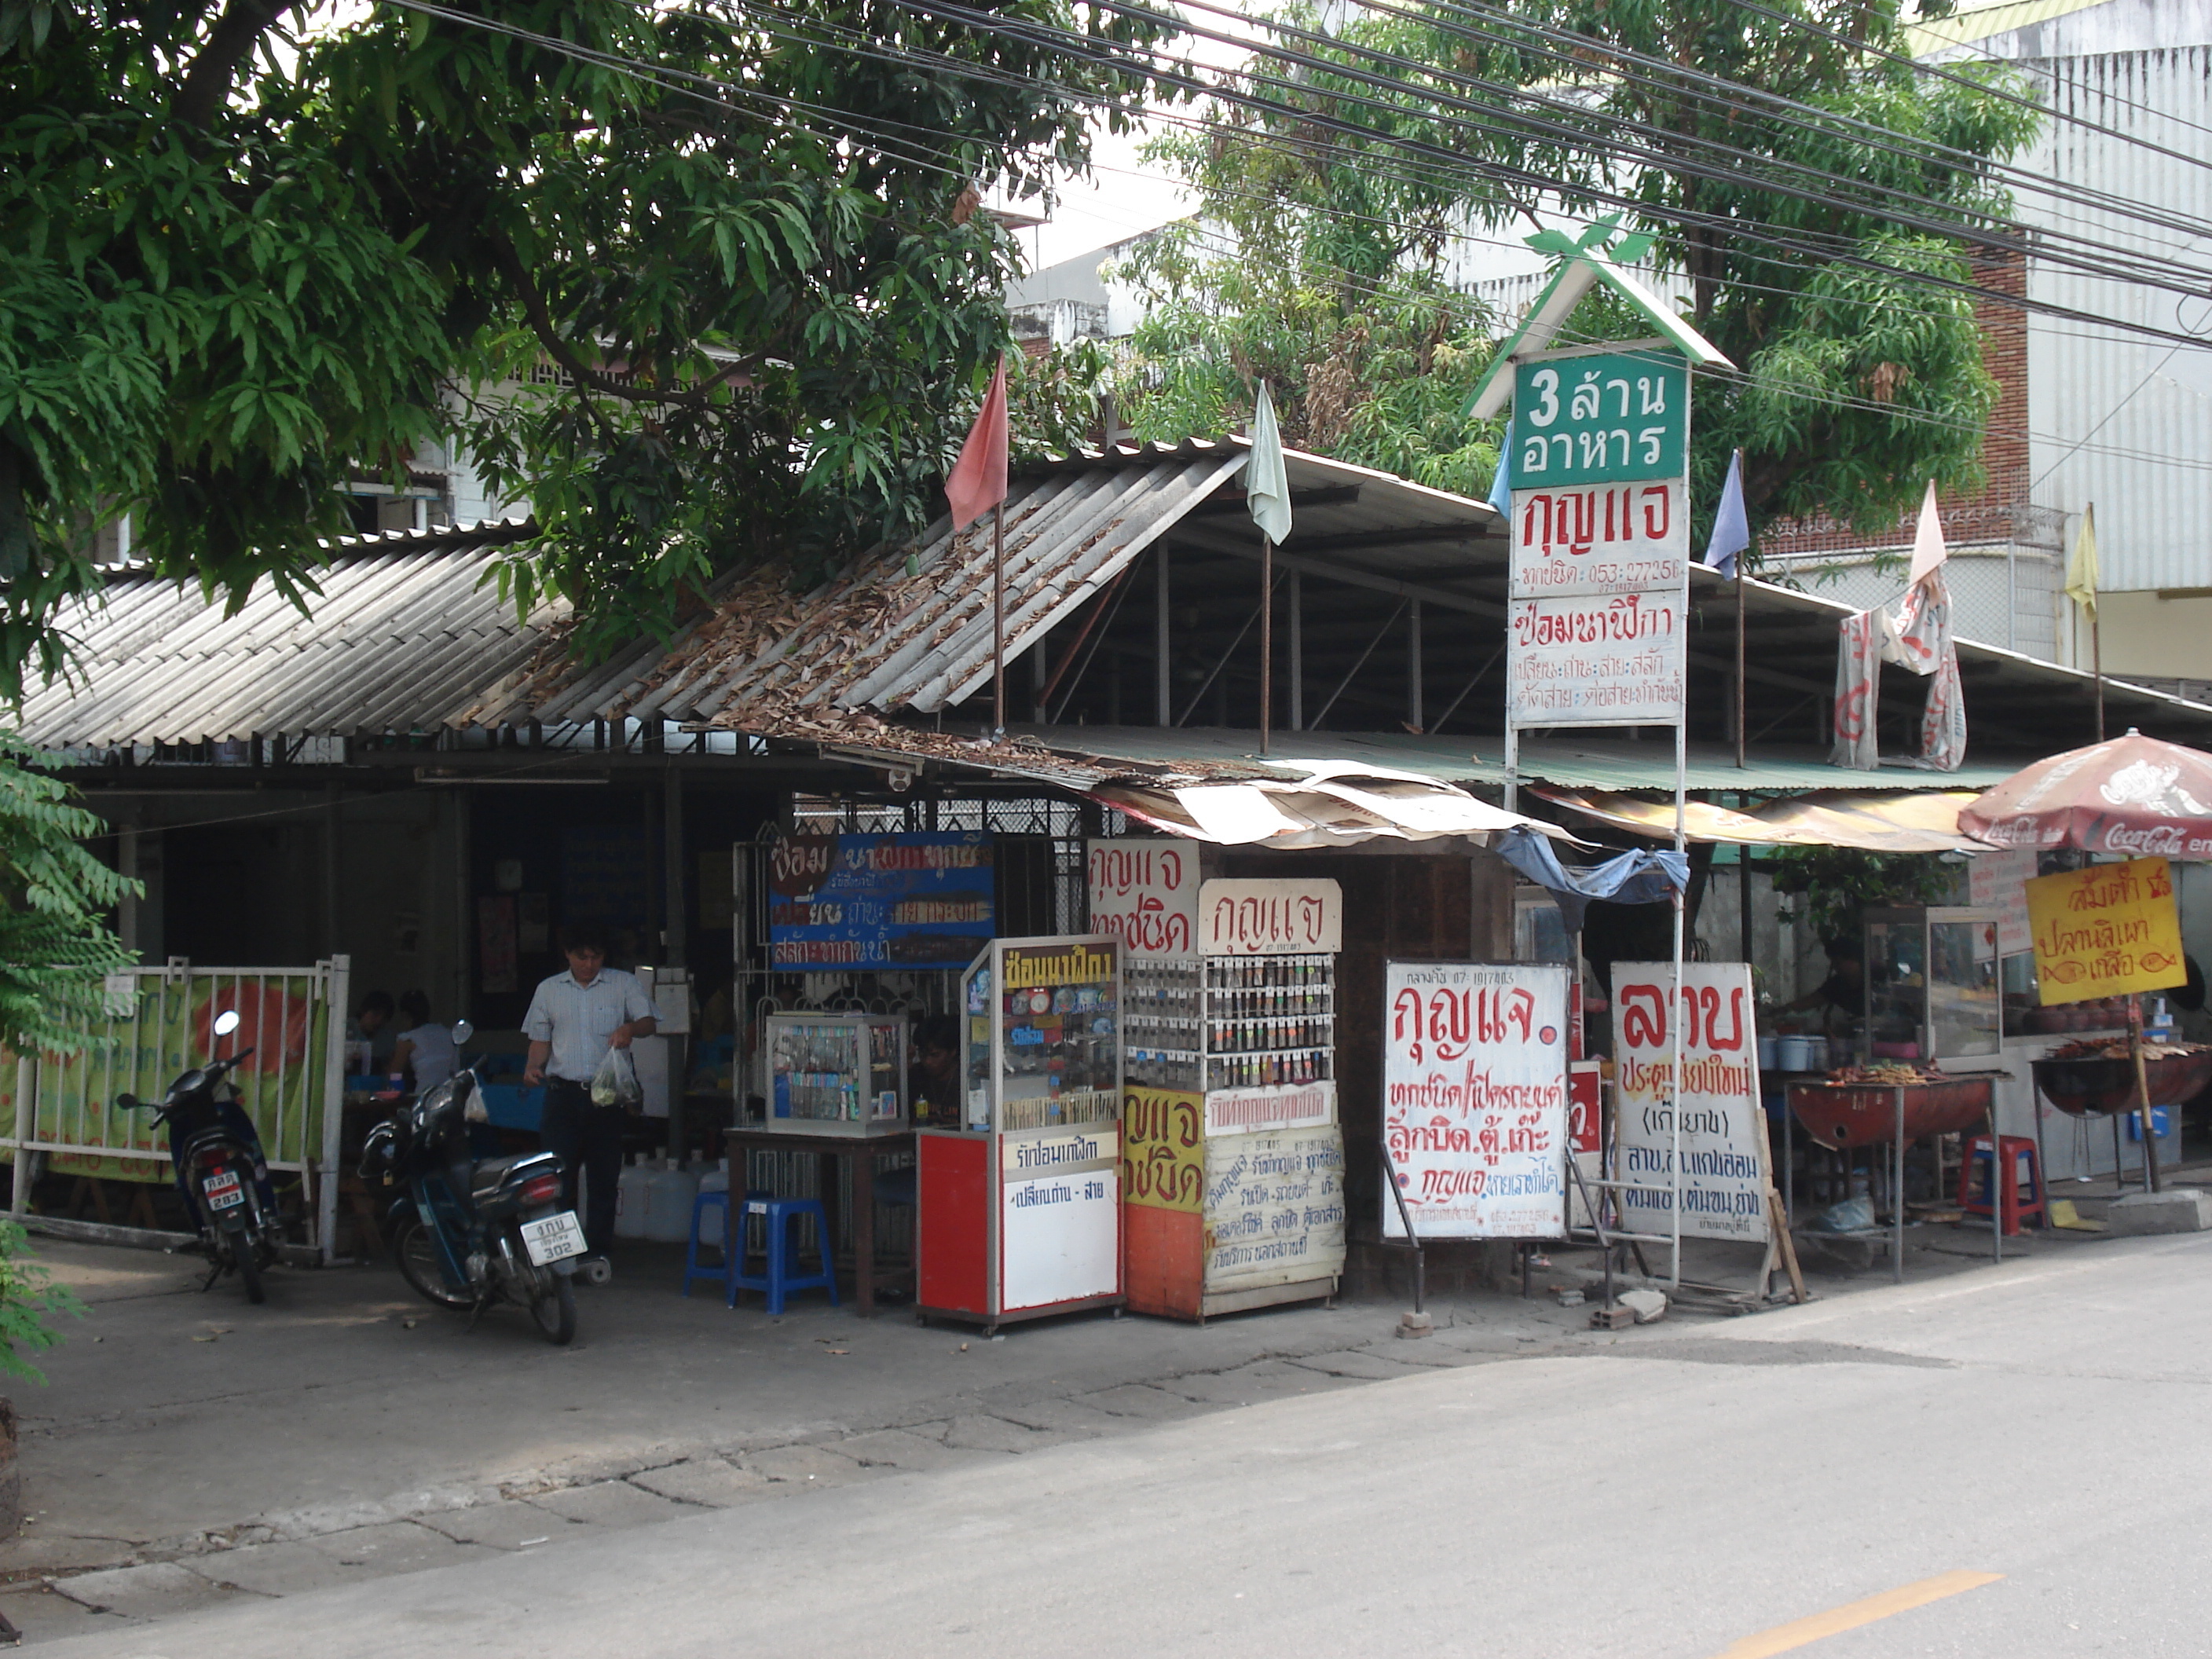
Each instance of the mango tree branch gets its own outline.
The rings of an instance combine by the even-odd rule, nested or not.
[[[208,129],[230,94],[238,73],[251,57],[258,42],[282,15],[293,9],[296,0],[230,0],[190,64],[171,106],[172,118],[191,130]]]

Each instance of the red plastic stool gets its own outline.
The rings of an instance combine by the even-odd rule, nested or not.
[[[1967,1135],[1963,1143],[1956,1202],[1967,1214],[1990,1215],[1989,1187],[1996,1185],[2002,1212],[2002,1226],[2004,1237],[2019,1236],[2023,1220],[2033,1218],[2039,1226],[2047,1226],[2046,1194],[2033,1138],[2000,1137],[2001,1154],[2008,1178],[1996,1182],[1988,1178],[1991,1165],[1990,1138],[1985,1134]]]

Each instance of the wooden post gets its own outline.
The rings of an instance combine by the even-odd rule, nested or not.
[[[1263,757],[1270,753],[1272,714],[1273,551],[1273,540],[1263,533],[1262,543],[1260,648],[1259,750]]]
[[[2132,995],[2128,999],[2130,1047],[2139,1098],[2141,1130],[2144,1148],[2144,1165],[2147,1191],[2156,1192],[2163,1190],[2154,1132],[2154,1108],[2147,1082],[2147,1068],[2142,1049],[2141,1007],[2139,999]]]
[[[1006,727],[1005,644],[1004,629],[1003,501],[993,505],[994,719],[994,738],[1003,738]]]
[[[1744,562],[1747,549],[1739,552],[1736,559],[1735,658],[1734,682],[1735,765],[1739,770],[1747,767],[1747,708],[1746,689],[1747,576]]]

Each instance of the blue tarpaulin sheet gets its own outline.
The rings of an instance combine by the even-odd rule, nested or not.
[[[1686,889],[1690,871],[1686,854],[1671,850],[1638,849],[1593,866],[1571,867],[1561,863],[1549,839],[1518,826],[1503,834],[1493,848],[1519,872],[1553,893],[1569,932],[1581,932],[1588,903],[1596,898],[1626,903],[1657,902]]]

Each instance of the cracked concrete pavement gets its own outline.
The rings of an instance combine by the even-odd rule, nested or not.
[[[35,1640],[432,1568],[907,1474],[960,1468],[1250,1406],[1440,1370],[1524,1358],[1633,1353],[1662,1340],[1673,1359],[1717,1364],[1945,1363],[1815,1341],[1753,1346],[1698,1338],[1679,1309],[1671,1323],[1612,1334],[1589,1331],[1586,1310],[1495,1294],[1434,1304],[1437,1334],[1424,1341],[1395,1340],[1397,1302],[1281,1310],[1195,1326],[1086,1316],[1013,1328],[994,1340],[964,1328],[921,1327],[896,1307],[868,1322],[809,1297],[780,1318],[674,1294],[680,1255],[647,1245],[626,1251],[617,1285],[584,1292],[580,1339],[566,1351],[545,1346],[511,1310],[469,1322],[419,1303],[387,1267],[277,1273],[268,1306],[249,1308],[227,1286],[201,1296],[189,1260],[44,1240],[40,1254],[91,1307],[47,1362],[51,1388],[18,1389],[27,1528],[0,1549],[0,1611]],[[1973,1265],[1948,1231],[1919,1268],[1933,1275]],[[1537,1283],[1579,1281],[1566,1257]]]

